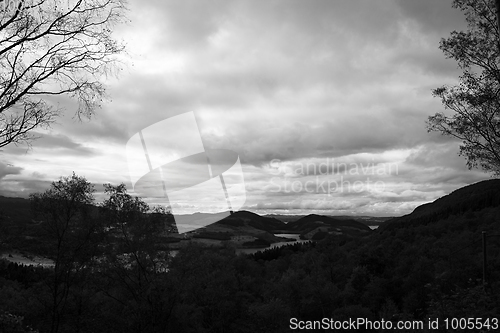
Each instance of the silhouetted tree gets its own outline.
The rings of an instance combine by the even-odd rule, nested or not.
[[[61,110],[56,108],[43,97],[66,94],[79,100],[78,116],[90,117],[94,111],[99,106],[105,94],[105,89],[98,76],[109,73],[117,61],[113,56],[122,51],[123,47],[112,38],[111,31],[114,25],[123,19],[124,0],[8,0],[0,2],[0,147],[12,143],[29,142],[36,137],[31,133],[38,127],[46,127],[55,121]]]
[[[43,220],[42,227],[51,246],[51,250],[54,260],[54,268],[53,275],[48,285],[50,296],[47,304],[50,309],[50,332],[58,332],[64,317],[68,312],[69,307],[75,305],[74,300],[70,303],[70,295],[73,287],[84,281],[93,257],[97,255],[97,238],[100,225],[97,219],[91,215],[91,206],[94,202],[94,186],[83,177],[77,176],[73,173],[71,177],[62,177],[58,182],[53,182],[47,191],[30,195],[32,208],[36,216]]]
[[[500,87],[499,52],[498,43],[500,39],[495,2],[494,0],[477,1],[473,0],[454,0],[453,6],[462,10],[466,17],[469,28],[466,32],[453,31],[449,38],[440,40],[440,48],[448,58],[456,60],[463,73],[459,79],[459,84],[452,86],[443,86],[433,90],[433,95],[440,98],[445,109],[452,111],[452,115],[446,115],[442,112],[428,118],[427,127],[429,131],[437,131],[443,134],[457,138],[463,142],[460,148],[460,155],[466,156],[468,168],[479,167],[488,172],[492,172],[496,175],[500,175]]]
[[[136,332],[165,332],[168,327],[173,305],[175,301],[175,294],[167,270],[170,259],[169,253],[165,248],[163,242],[167,229],[166,220],[171,218],[171,214],[164,210],[156,208],[151,211],[147,204],[138,197],[133,197],[128,193],[124,184],[116,186],[105,184],[105,192],[110,197],[103,202],[101,207],[106,229],[106,243],[108,247],[101,261],[99,270],[103,278],[102,291],[114,302],[116,307],[120,308],[123,317],[120,324],[131,329]]]

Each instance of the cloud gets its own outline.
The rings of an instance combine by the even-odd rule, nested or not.
[[[121,143],[127,140],[128,138],[126,117],[121,117],[119,112],[116,114],[108,110],[112,108],[112,103],[105,105],[103,109],[97,111],[90,120],[84,120],[80,121],[66,117],[62,122],[62,132],[66,138],[71,135],[72,140],[77,140],[81,142],[90,141],[95,141],[105,143]],[[82,145],[74,144],[73,147],[67,147],[70,148],[76,147],[78,148],[84,146]]]
[[[217,127],[222,136],[207,135],[207,145],[228,146],[240,152],[246,163],[258,164],[273,158],[292,159],[322,155],[340,156],[365,151],[380,151],[412,146],[426,139],[425,124],[429,108],[439,110],[439,101],[431,99],[430,87],[438,86],[438,77],[429,81],[428,73],[439,74],[436,59],[445,60],[437,48],[438,37],[433,32],[429,43],[426,29],[411,30],[408,21],[420,22],[428,17],[419,13],[423,8],[402,2],[396,6],[390,1],[374,3],[370,1],[319,1],[312,4],[301,1],[279,1],[271,3],[260,3],[241,1],[177,2],[146,2],[140,10],[162,17],[168,36],[159,35],[164,43],[153,56],[163,63],[156,73],[135,73],[117,92],[123,102],[119,102],[124,116],[130,115],[137,130],[157,121],[182,112],[194,110],[201,114],[210,114],[217,124],[202,121],[206,118],[202,115],[200,126]],[[420,88],[422,84],[429,87],[425,94],[414,95],[411,90]],[[440,4],[432,12],[448,12],[449,8]],[[197,45],[196,52],[187,44]],[[148,117],[138,116],[147,111]],[[149,87],[145,91],[136,87]],[[181,42],[169,45],[173,40]]]
[[[0,160],[0,180],[4,178],[9,175],[15,175],[20,174],[23,169],[24,168],[18,167],[16,167],[11,164],[2,162]]]
[[[431,0],[421,0],[417,1],[405,0],[398,0],[395,2],[399,5],[403,15],[407,18],[417,23],[419,28],[425,33],[440,34],[438,35],[446,34],[454,30],[459,30],[466,29],[466,25],[463,14],[459,9],[452,9],[452,0],[446,0],[437,1]]]
[[[378,113],[380,115],[362,114],[357,118],[343,115],[337,119],[327,120],[311,119],[309,123],[290,122],[284,122],[277,119],[246,119],[246,126],[242,121],[212,132],[208,129],[205,133],[202,126],[202,133],[207,146],[217,148],[227,147],[240,153],[244,163],[259,165],[267,163],[274,159],[291,160],[306,158],[325,157],[334,158],[361,153],[382,153],[389,150],[399,149],[412,147],[421,142],[431,140],[426,137],[425,120],[424,116],[417,117],[415,113],[404,111],[399,112],[389,110]]]
[[[323,199],[318,199],[314,200],[308,199],[303,200],[295,200],[291,202],[275,202],[271,203],[267,202],[259,202],[255,208],[260,210],[264,209],[269,210],[305,210],[320,211],[324,210],[329,211],[343,211],[352,210],[366,205],[367,201],[356,202],[350,201],[329,200]]]
[[[128,45],[128,55],[122,58],[127,65],[118,78],[106,78],[111,98],[91,121],[79,122],[68,113],[27,152],[23,148],[6,147],[4,152],[11,162],[22,169],[15,182],[8,183],[9,191],[38,190],[47,184],[34,178],[55,179],[74,170],[89,177],[90,181],[119,183],[129,178],[124,148],[128,139],[142,129],[164,119],[194,110],[205,148],[229,149],[238,153],[244,170],[248,207],[262,212],[275,210],[296,212],[332,210],[344,214],[393,215],[409,213],[417,205],[434,199],[459,187],[486,177],[482,172],[466,170],[464,158],[457,156],[457,141],[437,133],[427,133],[425,122],[430,115],[443,110],[442,102],[432,97],[431,90],[444,84],[455,84],[459,73],[453,60],[447,60],[438,47],[440,38],[448,36],[450,31],[467,28],[463,15],[451,7],[451,1],[371,0],[306,1],[300,0],[253,1],[243,0],[178,1],[149,0],[129,3],[131,23],[115,31]],[[308,181],[339,181],[340,177],[350,183],[363,182],[364,186],[355,192],[351,187],[332,193],[323,193],[321,189],[307,192],[304,186]],[[73,111],[76,102],[58,97],[52,97],[52,102]],[[381,174],[368,174],[369,170],[383,169],[387,165],[398,166],[395,170]],[[296,182],[297,191],[276,190],[277,186]],[[273,159],[279,160],[281,171],[277,176],[270,164]],[[334,164],[319,168],[329,158]]]
[[[414,150],[406,159],[407,163],[420,167],[430,167],[439,166],[452,168],[458,170],[464,170],[465,169],[466,162],[464,158],[458,155],[459,149],[457,142],[455,141],[450,143],[432,144],[423,145]]]
[[[91,156],[97,153],[94,150],[80,143],[74,141],[73,139],[66,135],[60,134],[49,134],[33,132],[35,133],[32,133],[40,138],[36,140],[36,149],[47,150],[52,154],[54,153],[59,154],[69,155],[86,156]]]

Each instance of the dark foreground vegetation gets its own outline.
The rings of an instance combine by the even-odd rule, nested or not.
[[[407,216],[389,221],[377,231],[365,236],[328,234],[322,241],[291,245],[250,255],[236,255],[232,247],[216,250],[193,246],[184,247],[174,256],[170,255],[162,240],[168,235],[172,217],[167,212],[157,209],[152,211],[139,199],[130,197],[123,186],[105,186],[109,198],[97,209],[93,206],[92,187],[85,179],[73,175],[54,184],[48,192],[31,196],[36,226],[3,234],[0,239],[4,247],[17,237],[27,236],[38,245],[39,253],[55,260],[55,267],[51,269],[24,266],[0,260],[0,332],[165,332],[290,332],[290,318],[308,321],[327,319],[346,320],[359,318],[393,320],[441,318],[498,318],[500,311],[500,238],[492,236],[500,233],[500,181],[493,180],[466,187]],[[484,229],[488,234],[488,284],[483,286],[481,234]],[[3,215],[3,226],[13,218]]]

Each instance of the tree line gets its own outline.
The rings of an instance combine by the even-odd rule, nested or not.
[[[366,318],[372,320],[391,320],[466,317],[495,317],[500,304],[500,246],[494,242],[489,243],[489,286],[482,285],[481,248],[481,230],[497,230],[496,221],[500,216],[499,206],[490,206],[461,215],[449,215],[436,222],[407,225],[403,223],[364,237],[348,235],[330,235],[315,243],[295,244],[250,255],[236,254],[234,248],[210,249],[194,245],[181,249],[172,256],[163,241],[172,216],[165,211],[152,209],[142,200],[128,194],[124,185],[106,185],[107,199],[95,209],[92,186],[85,178],[73,175],[54,182],[48,191],[31,196],[33,211],[40,220],[41,237],[48,247],[55,264],[53,268],[36,268],[0,261],[0,330],[6,332],[172,332],[288,332],[291,318],[303,320]]]

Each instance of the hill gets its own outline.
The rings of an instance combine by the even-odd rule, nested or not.
[[[346,234],[358,236],[372,231],[367,225],[352,219],[337,219],[332,217],[314,214],[310,214],[293,222],[289,222],[287,225],[289,232],[300,233],[303,239],[307,239],[318,240],[323,238],[329,234]]]
[[[285,223],[276,219],[262,216],[248,211],[238,211],[216,222],[187,234],[188,236],[198,240],[200,239],[215,240],[206,243],[213,246],[222,245],[222,241],[230,241],[239,247],[256,247],[269,246],[270,244],[283,241],[285,239],[273,235],[276,233],[283,233],[287,232]],[[220,244],[215,243],[218,240]]]
[[[442,220],[454,215],[458,216],[463,215],[468,212],[478,211],[488,207],[495,207],[500,206],[500,179],[492,179],[472,184],[456,190],[449,194],[438,199],[431,203],[425,204],[418,207],[411,213],[407,215],[390,219],[380,226],[378,230],[380,232],[391,230],[398,227],[401,224],[417,226],[418,225],[424,225]]]
[[[248,211],[238,211],[227,217],[215,223],[215,225],[224,225],[236,227],[249,227],[273,233],[279,233],[288,229],[285,223],[275,218],[262,216]]]
[[[293,220],[286,223],[272,216],[263,216],[247,211],[238,211],[224,218],[228,214],[214,214],[198,213],[187,215],[175,216],[176,223],[197,224],[206,226],[186,235],[189,239],[196,235],[199,240],[204,238],[221,241],[230,240],[239,237],[245,241],[240,241],[241,245],[246,241],[263,240],[269,244],[283,241],[283,238],[274,236],[274,234],[287,233],[301,234],[306,239],[313,239],[317,240],[328,234],[343,234],[358,235],[371,230],[364,224],[347,217],[336,218],[313,214],[305,216],[298,216]],[[29,243],[38,243],[37,235],[39,231],[38,222],[34,220],[31,211],[29,199],[4,197],[0,196],[0,217],[3,217],[0,224],[0,228],[4,236],[3,241],[20,249],[28,250],[32,247]]]
[[[30,202],[28,199],[7,197],[0,196],[0,248],[6,246],[12,246],[20,250],[38,248],[39,242],[33,239],[37,236],[37,228],[38,224],[34,219],[31,210]]]
[[[23,225],[32,220],[32,216],[30,208],[30,200],[22,198],[8,197],[0,196],[0,214],[2,214],[6,217],[13,222]]]
[[[296,244],[274,248],[248,255],[238,255],[230,246],[217,249],[198,245],[198,240],[210,246],[234,234],[237,241],[249,243],[252,236],[242,235],[243,231],[254,232],[256,236],[269,235],[284,224],[250,212],[238,212],[207,227],[191,233],[192,241],[182,240],[190,243],[171,256],[153,248],[146,233],[136,238],[116,237],[111,248],[109,238],[97,237],[81,251],[81,246],[72,246],[65,256],[58,257],[70,264],[60,266],[64,274],[55,282],[67,287],[69,297],[61,331],[75,332],[80,328],[72,326],[77,319],[82,325],[80,332],[105,333],[112,327],[118,332],[129,332],[145,323],[166,318],[163,330],[175,332],[216,331],[239,332],[243,326],[246,332],[290,332],[290,318],[321,322],[326,313],[340,322],[362,317],[372,322],[383,319],[387,322],[403,320],[427,323],[429,318],[489,318],[482,321],[484,330],[494,329],[500,306],[500,212],[497,180],[473,184],[416,209],[409,215],[391,221],[383,230],[370,232],[355,222],[318,215],[304,216],[286,227],[313,239],[324,237],[321,241]],[[43,331],[49,331],[46,318],[50,317],[51,286],[54,282],[52,271],[41,268],[25,267],[0,260],[0,281],[6,281],[0,288],[0,308],[25,318],[26,323]],[[84,259],[97,265],[80,265],[74,270],[72,258],[82,253]],[[487,232],[487,269],[483,270],[483,231]],[[104,260],[93,261],[93,250],[103,248]],[[148,255],[121,255],[129,249]],[[252,245],[263,247],[264,238]],[[199,214],[191,218],[209,218]],[[360,327],[362,331],[369,331],[368,327]]]

